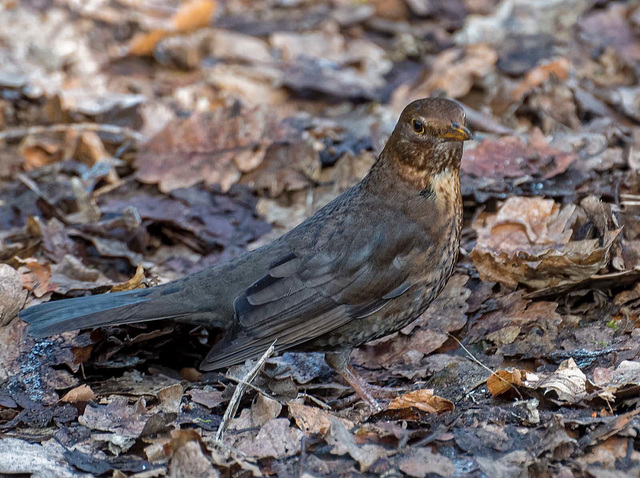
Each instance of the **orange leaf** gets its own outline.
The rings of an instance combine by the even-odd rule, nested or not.
[[[131,39],[129,47],[129,53],[132,55],[143,56],[152,54],[156,44],[168,34],[163,30],[154,30],[147,33],[138,33]]]
[[[175,33],[183,33],[193,31],[208,26],[216,7],[216,2],[212,0],[192,0],[182,4],[170,21],[171,28],[167,30],[163,29],[157,29],[144,33],[137,33],[131,40],[129,44],[129,54],[140,56],[151,55],[157,43],[165,37]]]
[[[523,381],[526,377],[526,372],[516,369],[512,370],[514,371],[500,370],[491,375],[487,381],[487,385],[490,392],[493,396],[501,395],[517,385],[522,385]]]
[[[69,403],[83,402],[87,402],[93,399],[95,395],[91,388],[87,385],[83,384],[71,390],[64,395],[61,399],[61,401]]]
[[[141,284],[145,277],[144,272],[144,268],[140,265],[138,265],[134,276],[129,280],[123,283],[112,286],[111,292],[116,292],[132,290],[136,289],[141,288]]]
[[[172,18],[172,22],[177,32],[189,32],[209,25],[210,19],[216,8],[216,2],[212,0],[193,0],[183,4]]]
[[[568,77],[571,64],[568,59],[563,57],[536,67],[527,73],[524,79],[513,93],[513,99],[518,100],[528,92],[547,81],[552,76],[560,80],[566,80]]]
[[[420,389],[422,390],[413,391],[396,398],[389,404],[388,409],[392,410],[397,409],[409,408],[413,407],[429,413],[440,413],[448,411],[453,411],[455,407],[453,402],[441,397],[434,395],[433,389]]]

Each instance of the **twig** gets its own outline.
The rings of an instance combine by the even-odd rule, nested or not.
[[[306,398],[308,399],[320,407],[326,410],[331,410],[331,407],[327,404],[321,400],[306,393],[302,392],[298,394],[299,399],[300,398]]]
[[[233,394],[229,404],[225,412],[221,423],[216,433],[215,440],[221,442],[225,431],[228,426],[230,421],[235,415],[239,406],[240,401],[245,390],[255,378],[267,359],[273,354],[274,350],[275,341],[274,341],[254,366],[244,377],[238,384]]]
[[[26,128],[19,128],[0,131],[0,140],[15,139],[29,135],[40,134],[50,132],[83,131],[91,131],[124,136],[132,139],[140,143],[146,140],[145,136],[129,128],[110,124],[84,123],[73,123],[69,124],[58,124],[46,126],[34,126]]]
[[[447,333],[448,336],[457,342],[462,349],[467,353],[471,360],[486,370],[492,375],[496,376],[499,380],[504,382],[512,388],[513,388],[520,398],[520,399],[524,399],[524,398],[517,388],[513,384],[509,382],[478,360],[458,339],[454,336],[449,333]]]

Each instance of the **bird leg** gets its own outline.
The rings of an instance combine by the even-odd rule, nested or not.
[[[354,369],[348,362],[351,350],[345,350],[345,351],[326,353],[325,360],[330,367],[342,376],[347,383],[353,388],[357,395],[365,401],[377,412],[384,410],[377,401],[375,395],[387,398],[392,392],[381,387],[373,386],[365,381]]]

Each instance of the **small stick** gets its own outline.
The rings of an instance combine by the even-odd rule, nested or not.
[[[522,395],[519,391],[514,385],[498,375],[495,371],[492,370],[477,359],[457,338],[449,333],[447,333],[448,336],[457,342],[462,349],[467,353],[471,360],[486,370],[492,375],[496,376],[497,378],[513,388],[520,398],[520,399],[524,399]]]
[[[236,414],[241,399],[247,386],[253,381],[268,358],[273,354],[274,350],[275,341],[274,341],[254,366],[238,384],[233,394],[229,404],[225,412],[221,423],[216,433],[215,440],[221,442],[225,431],[228,426],[230,421]]]
[[[15,139],[30,135],[52,132],[65,132],[70,130],[75,131],[91,131],[124,136],[132,139],[140,143],[146,140],[145,136],[129,128],[110,124],[84,123],[73,123],[69,124],[58,124],[47,126],[36,126],[25,128],[10,129],[4,131],[0,131],[0,140]]]

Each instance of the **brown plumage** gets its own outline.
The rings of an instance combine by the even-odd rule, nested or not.
[[[30,334],[44,336],[75,329],[162,319],[173,319],[226,328],[226,335],[208,354],[200,367],[204,370],[214,370],[259,357],[275,339],[277,350],[326,351],[328,363],[338,370],[368,401],[374,401],[346,363],[352,347],[397,331],[418,317],[443,288],[453,269],[458,253],[462,216],[459,171],[463,141],[470,138],[462,108],[456,103],[443,99],[422,99],[406,107],[383,151],[365,178],[298,226],[272,243],[236,259],[162,286],[139,290],[45,303],[24,310],[20,317],[30,324]]]

